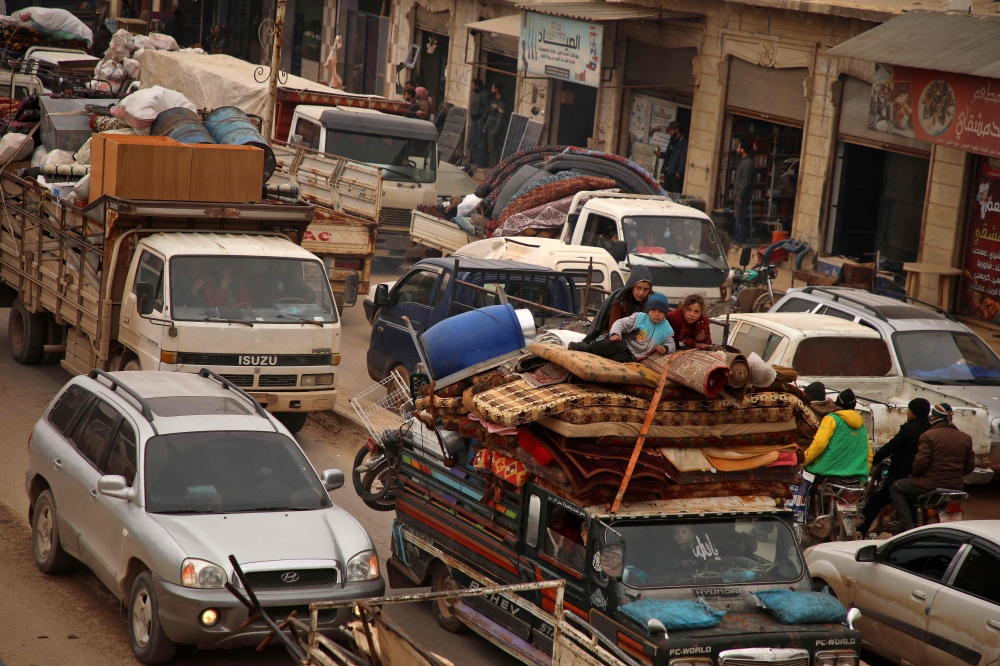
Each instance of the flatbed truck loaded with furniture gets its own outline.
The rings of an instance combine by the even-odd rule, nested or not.
[[[57,360],[73,375],[97,370],[157,370],[195,372],[207,367],[245,390],[295,432],[303,426],[308,412],[333,408],[336,400],[336,373],[340,358],[340,321],[322,261],[299,246],[315,211],[311,205],[264,203],[241,204],[123,199],[105,194],[82,209],[54,201],[49,190],[4,170],[0,177],[4,205],[0,240],[0,306],[10,307],[9,340],[12,354],[19,364]]]

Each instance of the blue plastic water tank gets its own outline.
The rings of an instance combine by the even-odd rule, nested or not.
[[[157,116],[150,128],[150,136],[165,136],[186,144],[215,144],[216,142],[202,123],[198,114],[182,107],[176,107],[162,112]]]
[[[420,337],[432,375],[437,380],[479,363],[525,347],[525,340],[520,323],[513,307],[508,304],[485,307],[460,314],[446,319],[426,330]]]
[[[217,108],[206,117],[204,125],[216,142],[220,144],[233,145],[250,145],[264,150],[265,158],[264,178],[265,182],[270,178],[276,167],[276,159],[271,148],[246,114],[240,108],[230,106]]]

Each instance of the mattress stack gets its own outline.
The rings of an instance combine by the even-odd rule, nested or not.
[[[795,455],[817,426],[815,417],[792,388],[780,381],[762,390],[748,386],[745,358],[729,349],[687,350],[642,364],[622,364],[554,345],[534,344],[523,358],[430,394],[425,386],[416,408],[431,412],[443,429],[457,431],[470,442],[469,468],[518,487],[530,479],[558,494],[580,502],[610,501],[619,489],[661,376],[657,369],[668,374],[628,487],[629,499],[764,494],[787,498],[800,472]]]

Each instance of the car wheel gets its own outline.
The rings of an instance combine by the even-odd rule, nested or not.
[[[409,378],[410,374],[408,370],[404,365],[400,363],[393,366],[389,371],[389,375],[396,373],[400,378],[404,387],[408,392],[409,388]],[[394,383],[389,383],[386,387],[387,394],[390,394],[397,389]]]
[[[38,362],[42,356],[46,333],[45,328],[45,317],[41,314],[32,313],[27,310],[20,299],[16,299],[11,307],[8,324],[8,339],[13,358],[18,364],[33,364]]]
[[[56,504],[51,490],[44,490],[36,500],[32,516],[32,534],[33,548],[36,564],[43,573],[50,574],[62,573],[71,569],[74,563],[73,558],[62,549],[59,536]]]
[[[279,421],[293,434],[299,433],[305,425],[308,417],[308,412],[282,412],[273,414]]]
[[[171,661],[178,646],[164,634],[158,614],[158,602],[152,579],[152,574],[148,571],[144,571],[135,580],[132,587],[129,604],[129,634],[133,651],[137,659],[143,664],[159,664]]]
[[[133,359],[128,361],[122,369],[124,371],[142,371],[141,362],[137,359]]]
[[[446,630],[452,633],[459,633],[467,630],[466,626],[454,612],[454,600],[440,599],[431,602],[433,613],[438,624]],[[446,591],[459,589],[452,576],[448,567],[443,562],[438,562],[432,575],[431,587],[434,592]]]

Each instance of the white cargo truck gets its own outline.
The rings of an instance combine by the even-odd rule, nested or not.
[[[5,205],[0,234],[0,307],[10,307],[9,344],[17,363],[53,362],[59,358],[64,369],[76,375],[101,370],[150,370],[196,372],[207,367],[250,394],[295,432],[303,427],[308,412],[331,409],[336,402],[336,375],[340,359],[340,321],[323,262],[299,245],[313,215],[313,206],[302,204],[225,204],[200,202],[128,200],[104,195],[83,209],[53,201],[50,192],[33,182],[3,171],[0,180]]]

